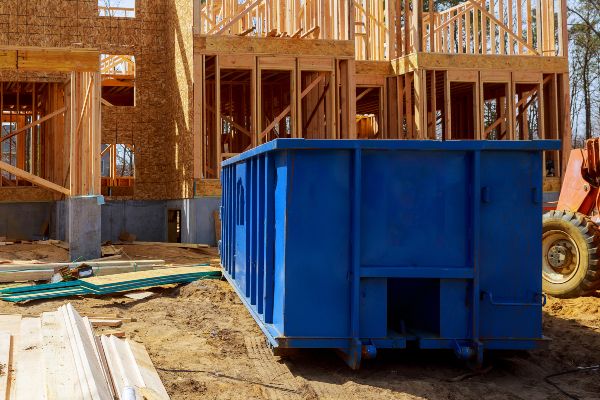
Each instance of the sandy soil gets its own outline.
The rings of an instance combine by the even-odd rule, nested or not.
[[[157,289],[154,297],[138,301],[119,296],[96,298],[74,298],[68,299],[81,314],[95,315],[113,313],[137,319],[122,327],[128,336],[145,344],[173,400],[202,399],[360,399],[506,399],[559,400],[568,398],[557,389],[544,381],[544,377],[557,372],[600,363],[600,297],[589,297],[570,300],[549,299],[544,309],[544,334],[553,339],[547,350],[487,354],[487,372],[460,380],[453,379],[469,372],[450,352],[391,352],[380,354],[377,360],[365,363],[359,372],[350,371],[332,351],[305,351],[282,360],[273,356],[266,348],[262,334],[226,281],[206,280],[175,288]],[[215,252],[166,248],[143,249],[136,246],[125,246],[126,253],[133,258],[163,258],[169,262],[183,264],[215,261]],[[553,381],[570,394],[581,399],[600,399],[600,371],[591,371],[555,377]],[[18,305],[0,302],[0,313],[35,314],[56,308],[68,300],[56,300]]]

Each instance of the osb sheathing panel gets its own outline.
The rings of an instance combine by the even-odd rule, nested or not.
[[[98,49],[100,53],[134,55],[136,60],[136,107],[102,107],[102,143],[134,144],[136,149],[136,180],[134,198],[139,199],[174,199],[192,196],[192,179],[191,96],[192,90],[191,76],[193,44],[192,35],[192,0],[136,0],[136,18],[107,18],[98,16],[98,0],[1,0],[0,5],[0,45],[23,46],[67,47]],[[1,80],[16,80],[14,74],[2,72],[0,76]],[[47,74],[29,74],[29,78],[49,79]]]
[[[168,70],[174,70],[176,74],[172,74],[168,85],[172,103],[172,115],[175,132],[174,133],[176,181],[181,191],[182,197],[193,197],[193,135],[192,131],[193,113],[193,33],[192,29],[193,23],[193,2],[188,0],[169,0],[167,7],[168,12],[167,39],[168,53],[175,56],[168,59],[174,64],[168,66]]]

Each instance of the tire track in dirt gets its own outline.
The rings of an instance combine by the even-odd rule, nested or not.
[[[278,361],[278,358],[272,354],[271,350],[267,347],[265,337],[245,337],[245,342],[249,358],[253,361],[259,380],[264,384],[262,390],[265,397],[270,400],[294,400],[304,398],[300,394],[300,386],[286,365]]]

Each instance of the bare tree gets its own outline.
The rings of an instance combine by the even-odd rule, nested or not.
[[[570,57],[572,96],[572,115],[573,137],[574,144],[599,134],[600,124],[600,77],[600,7],[595,0],[579,0],[573,2],[569,5],[570,37]],[[580,135],[580,124],[583,131]]]

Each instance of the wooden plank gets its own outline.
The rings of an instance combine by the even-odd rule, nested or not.
[[[46,312],[41,315],[42,341],[42,362],[45,379],[46,393],[48,400],[71,399],[78,399],[83,397],[81,384],[77,372],[77,367],[70,343],[68,334],[62,318],[57,312]]]
[[[141,376],[135,365],[135,359],[131,353],[127,342],[114,336],[108,336],[102,335],[100,340],[106,360],[108,368],[115,390],[118,399],[122,399],[123,389],[128,386],[139,387],[143,387],[143,381]]]
[[[163,260],[122,260],[100,261],[95,261],[91,260],[89,261],[70,262],[60,263],[26,262],[22,262],[0,265],[0,272],[24,270],[33,270],[38,269],[40,270],[64,267],[73,267],[80,266],[85,264],[94,268],[119,267],[130,267],[153,266],[162,266],[166,262]]]
[[[144,245],[153,246],[166,247],[187,248],[197,249],[206,248],[211,248],[208,244],[184,243],[155,242],[134,241],[132,242],[123,242],[119,244],[134,245]]]
[[[14,391],[11,395],[11,399],[19,400],[46,399],[46,392],[44,384],[31,384],[34,382],[44,382],[44,370],[40,367],[42,359],[42,349],[41,320],[38,318],[23,318],[21,322],[21,328],[20,333],[15,341],[14,366]]]
[[[47,180],[37,176],[15,167],[5,162],[0,161],[0,170],[3,170],[7,172],[43,188],[51,190],[68,196],[71,194],[70,190]]]
[[[0,282],[3,283],[17,282],[36,281],[49,281],[54,274],[54,269],[44,268],[46,269],[32,269],[8,271],[4,269],[0,270]],[[113,266],[97,267],[93,268],[94,272],[94,276],[103,276],[129,272],[150,270],[154,269],[154,266],[148,265],[140,265],[138,266],[129,265],[125,266]]]
[[[0,400],[9,400],[10,386],[12,364],[12,334],[5,332],[0,332]]]
[[[123,321],[119,319],[103,319],[89,318],[89,322],[95,327],[119,327],[122,325]]]
[[[105,377],[102,367],[95,341],[94,342],[86,330],[91,329],[84,319],[78,314],[70,304],[68,304],[59,308],[58,310],[69,333],[70,342],[73,353],[75,359],[79,358],[82,371],[78,371],[83,387],[87,386],[89,393],[89,398],[96,400],[112,399],[112,392]]]
[[[20,328],[21,324],[22,316],[18,314],[8,314],[6,315],[0,315],[0,332],[8,333],[14,336],[18,335],[20,332]]]
[[[155,368],[144,346],[133,341],[120,339],[114,336],[108,336],[102,335],[101,341],[106,357],[109,369],[118,397],[122,398],[123,389],[127,386],[133,386],[140,390],[144,397],[151,399],[169,400],[169,396],[165,389]]]
[[[137,366],[138,370],[140,374],[146,390],[142,389],[142,393],[145,395],[148,391],[154,395],[152,398],[157,399],[168,400],[169,396],[143,344],[128,340],[126,340]]]

